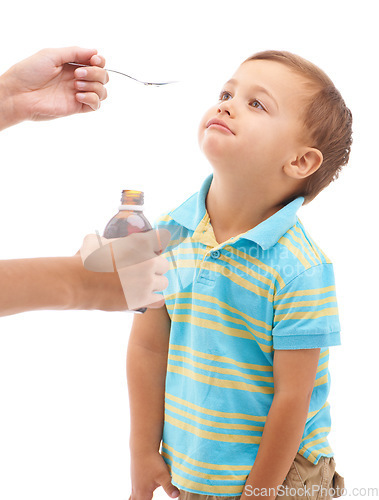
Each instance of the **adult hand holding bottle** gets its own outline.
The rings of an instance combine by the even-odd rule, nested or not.
[[[156,293],[166,289],[169,280],[162,274],[168,271],[169,263],[163,256],[157,254],[154,234],[155,230],[147,233],[134,234],[127,244],[123,243],[118,249],[120,265],[124,270],[121,284],[119,273],[115,269],[111,272],[95,272],[84,268],[80,251],[70,257],[49,257],[0,261],[0,273],[2,284],[0,288],[0,317],[35,310],[85,310],[126,311],[130,309],[125,296],[131,297],[138,302],[151,308],[158,308],[164,306],[164,299]],[[162,241],[165,241],[165,236],[162,232]],[[137,264],[130,265],[131,261]]]
[[[103,275],[107,273],[114,275],[116,271],[124,293],[126,308],[119,309],[119,297],[117,301],[117,310],[136,310],[142,307],[158,308],[163,306],[164,300],[161,294],[154,293],[164,290],[168,285],[168,280],[164,275],[169,269],[169,263],[161,254],[170,240],[171,236],[170,232],[162,228],[158,230],[151,230],[141,233],[133,233],[125,237],[109,239],[93,234],[85,236],[80,252],[84,267],[93,274]],[[107,307],[113,306],[107,302]],[[101,293],[106,294],[103,288]]]

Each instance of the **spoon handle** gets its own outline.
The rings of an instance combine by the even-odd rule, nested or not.
[[[147,86],[160,86],[174,83],[178,83],[177,81],[159,82],[161,83],[149,82],[141,81],[131,76],[121,72],[115,70],[104,68],[106,71],[115,73],[120,74],[129,78],[137,82]],[[88,65],[76,63],[67,63],[74,66],[86,67]]]

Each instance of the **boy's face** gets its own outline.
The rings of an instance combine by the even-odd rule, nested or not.
[[[302,85],[305,80],[284,65],[273,61],[256,60],[243,63],[234,74],[231,81],[227,82],[222,89],[218,103],[208,110],[201,121],[199,129],[199,143],[201,149],[215,168],[231,170],[235,173],[254,173],[263,177],[265,182],[277,180],[285,162],[293,158],[304,143],[301,139],[303,130],[300,115],[306,93]],[[229,130],[217,124],[211,124],[213,119],[221,121]]]

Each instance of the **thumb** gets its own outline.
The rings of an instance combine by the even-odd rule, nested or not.
[[[89,64],[91,57],[97,53],[97,49],[87,49],[75,46],[70,47],[61,48],[53,49],[48,49],[51,50],[50,56],[54,59],[55,64],[60,65],[70,62],[74,62],[84,64]]]
[[[180,494],[180,493],[179,489],[174,486],[171,481],[171,477],[169,473],[168,473],[161,482],[161,485],[164,490],[169,497],[174,498],[178,498]]]

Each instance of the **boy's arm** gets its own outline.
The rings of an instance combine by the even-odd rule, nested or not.
[[[317,371],[320,349],[303,349],[299,350],[274,350],[274,398],[265,425],[256,459],[252,469],[247,479],[241,500],[245,500],[259,498],[267,500],[274,500],[289,470],[298,450],[304,430]],[[265,494],[265,489],[270,495]]]
[[[162,486],[168,495],[174,497],[179,496],[179,490],[172,485],[169,470],[159,451],[163,430],[164,412],[165,385],[170,329],[170,319],[165,306],[158,309],[149,309],[142,315],[135,315],[128,345],[127,358],[127,374],[130,410],[130,439],[132,490],[131,500],[149,500],[158,486]]]
[[[170,326],[170,319],[165,307],[154,310],[148,310],[142,315],[134,315],[133,323],[128,345],[127,358],[127,375],[130,406],[131,427],[130,440],[131,452],[159,451],[163,428],[164,410],[164,397]]]

